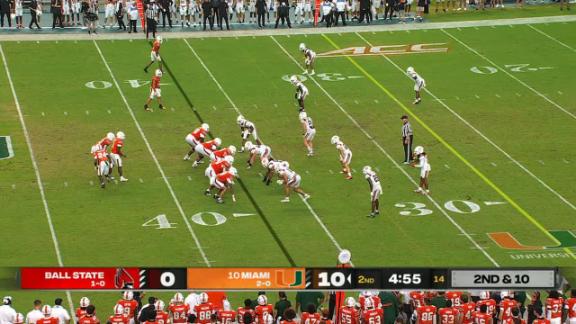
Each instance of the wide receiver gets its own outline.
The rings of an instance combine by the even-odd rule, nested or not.
[[[159,53],[160,47],[162,43],[162,36],[157,36],[153,44],[152,50],[150,54],[150,58],[151,60],[149,64],[143,70],[147,73],[150,66],[156,62],[160,63],[159,64],[159,69],[162,70],[162,61]]]
[[[294,85],[296,89],[295,98],[297,100],[299,107],[299,111],[301,112],[305,111],[305,100],[309,93],[308,88],[297,78],[298,77],[294,75],[290,77],[290,82]]]
[[[129,180],[123,176],[123,165],[122,158],[126,156],[123,150],[125,135],[122,131],[118,131],[112,145],[111,152],[110,156],[112,161],[110,175],[114,166],[118,166],[118,174],[120,177],[120,181],[125,182]],[[109,177],[112,179],[114,177]]]
[[[381,184],[379,178],[376,173],[372,170],[370,166],[365,166],[363,169],[364,176],[368,182],[370,187],[371,195],[371,213],[367,217],[373,218],[379,214],[379,197],[382,193],[382,189]]]
[[[415,95],[415,99],[413,103],[414,104],[418,104],[422,101],[420,92],[426,85],[426,83],[424,79],[415,71],[413,67],[408,67],[406,71],[407,75],[414,80],[415,84],[414,87]]]
[[[304,140],[304,144],[308,151],[307,156],[313,156],[314,154],[313,144],[313,140],[316,134],[316,130],[312,118],[308,116],[306,112],[300,112],[299,117],[300,121],[303,128],[304,134],[303,133]]]
[[[339,153],[339,158],[342,168],[341,173],[345,174],[346,179],[351,180],[352,178],[350,165],[352,157],[352,153],[350,149],[340,140],[339,136],[334,135],[331,139],[331,144],[335,145]]]
[[[197,128],[187,135],[185,139],[186,143],[190,146],[190,149],[188,153],[184,156],[183,160],[189,160],[191,156],[195,151],[196,146],[201,143],[204,142],[205,138],[209,131],[209,126],[207,123],[203,123],[200,127]]]
[[[243,115],[239,115],[237,118],[237,123],[241,130],[242,144],[240,148],[240,152],[244,152],[244,146],[249,137],[252,136],[254,140],[258,145],[262,144],[258,136],[257,130],[254,123],[246,119],[245,119]]]
[[[316,56],[316,53],[310,49],[306,47],[305,43],[300,43],[299,47],[300,51],[304,54],[305,62],[304,60],[305,66],[305,70],[302,74],[308,74],[311,76],[315,74],[314,68]]]
[[[424,150],[423,146],[417,146],[414,151],[414,160],[411,164],[412,167],[419,168],[421,169],[420,174],[420,183],[418,189],[415,190],[416,193],[420,193],[425,195],[429,194],[429,175],[431,170],[431,166],[428,161],[428,157]]]
[[[163,110],[165,109],[162,103],[161,95],[160,82],[161,78],[163,74],[161,70],[160,69],[156,69],[155,74],[152,79],[150,90],[150,94],[144,106],[145,111],[151,112],[152,110],[149,106],[153,99],[157,99],[159,105],[159,109]]]

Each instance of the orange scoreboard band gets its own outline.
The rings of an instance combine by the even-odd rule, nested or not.
[[[306,268],[189,268],[187,272],[187,285],[188,289],[204,289],[208,290],[212,289],[233,290],[265,290],[269,289],[274,290],[287,290],[291,289],[300,290],[306,288],[305,276]]]

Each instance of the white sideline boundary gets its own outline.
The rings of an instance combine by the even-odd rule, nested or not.
[[[448,106],[444,101],[440,99],[428,89],[424,87],[424,91],[436,100],[453,115],[461,121],[507,158],[554,195],[555,195],[567,205],[574,210],[576,210],[576,206],[546,183],[508,153],[465,119],[459,114]],[[379,55],[384,58],[406,77],[409,78],[406,74],[403,69],[398,66],[392,59],[385,55]],[[355,34],[370,46],[373,46],[368,40],[358,33]]]
[[[184,41],[190,50],[204,69],[209,75],[214,82],[230,103],[236,112],[240,115],[241,113],[237,106],[223,88],[219,82],[212,73],[197,53],[185,38]],[[334,236],[327,227],[322,221],[311,205],[298,194],[297,194],[306,206],[311,214],[313,215],[316,221],[321,227],[332,242],[338,251],[342,251],[342,248]]]
[[[483,20],[448,22],[433,22],[387,25],[359,25],[344,27],[336,27],[332,28],[318,27],[285,29],[245,30],[217,31],[199,31],[163,33],[165,40],[171,39],[190,38],[225,38],[248,37],[283,36],[299,35],[304,36],[316,34],[337,34],[355,32],[379,32],[383,31],[390,32],[399,31],[444,29],[476,27],[504,26],[515,25],[573,22],[576,22],[576,15],[568,15],[566,16],[554,16],[502,19]],[[53,41],[76,40],[143,40],[143,38],[126,33],[107,33],[94,35],[82,34],[60,34],[56,33],[46,34],[30,34],[14,33],[6,34],[2,33],[0,36],[0,41]],[[140,33],[138,35],[144,35]]]
[[[399,165],[385,149],[356,121],[342,106],[335,98],[330,95],[314,77],[308,76],[325,95],[330,99],[367,138],[391,161],[398,170],[400,170],[413,185],[418,186],[418,184],[407,172],[403,167]],[[490,254],[472,238],[471,234],[467,233],[437,202],[429,195],[427,195],[428,200],[458,229],[460,233],[468,239],[473,245],[477,249],[496,267],[501,267]],[[301,67],[297,60],[272,36],[269,36],[289,58],[300,68]]]
[[[535,27],[530,24],[527,25],[527,26],[541,34],[557,43],[566,48],[576,53],[576,49],[568,45],[554,37]]]
[[[10,88],[18,114],[19,119],[23,132],[34,171],[44,209],[56,255],[59,267],[64,267],[63,261],[58,239],[56,233],[53,223],[51,214],[46,197],[45,190],[36,158],[34,152],[28,130],[15,88],[4,52],[1,43],[0,46],[0,56],[1,56]],[[70,291],[65,291],[70,310],[70,315],[74,321],[75,318],[74,306]]]
[[[479,57],[491,64],[496,68],[528,89],[538,96],[542,98],[574,119],[576,119],[576,115],[572,113],[566,109],[537,90],[533,88],[525,82],[519,79],[506,70],[484,55],[475,50],[455,36],[448,32],[444,29],[441,29],[442,32],[463,46],[471,52],[475,54]]]
[[[143,140],[164,182],[165,183],[176,206],[185,223],[188,230],[203,260],[207,267],[211,267],[211,261],[209,261],[200,242],[189,221],[168,179],[165,174],[163,169],[146,136],[142,128],[124,94],[119,84],[99,46],[94,39],[93,42],[101,59],[105,66],[129,113]]]

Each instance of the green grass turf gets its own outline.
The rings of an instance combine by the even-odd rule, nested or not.
[[[572,5],[571,10],[565,10],[561,11],[558,4],[536,5],[529,5],[518,8],[510,6],[503,9],[499,8],[491,8],[483,11],[479,10],[455,11],[450,10],[446,12],[435,12],[435,2],[433,1],[429,14],[425,16],[425,19],[432,22],[443,22],[467,20],[503,19],[523,18],[532,17],[567,15],[572,15],[576,13]]]
[[[165,183],[117,89],[88,89],[84,83],[97,80],[113,82],[93,42],[4,42],[3,47],[28,128],[65,266],[206,266]],[[424,197],[412,193],[413,185],[311,80],[305,82],[311,91],[306,108],[317,124],[316,157],[306,158],[293,99],[293,87],[281,77],[301,71],[270,37],[187,39],[239,110],[256,124],[263,140],[271,146],[276,157],[290,161],[292,167],[303,176],[303,187],[313,195],[310,205],[341,246],[353,251],[355,266],[493,266],[492,262],[469,242],[436,206]],[[295,195],[290,204],[280,204],[282,188],[262,185],[259,166],[247,171],[244,166],[245,154],[238,154],[235,161],[247,191],[237,188],[238,202],[219,205],[201,194],[206,185],[202,167],[195,170],[181,158],[188,149],[183,137],[201,123],[194,110],[226,144],[239,144],[239,131],[235,124],[237,113],[183,40],[167,39],[161,51],[171,73],[165,73],[162,92],[168,111],[145,113],[142,108],[149,87],[133,88],[126,80],[148,80],[142,69],[148,58],[149,44],[142,41],[98,41],[99,45],[188,220],[196,213],[215,212],[228,218],[221,226],[191,224],[212,266],[334,266],[337,249],[307,208]],[[445,210],[500,266],[573,266],[575,261],[556,249],[557,258],[516,259],[517,255],[535,255],[502,250],[485,233],[507,231],[527,245],[555,245],[547,235],[517,210],[521,208],[546,230],[574,230],[574,210],[528,175],[426,93],[422,105],[412,107],[412,82],[381,56],[352,58],[373,77],[373,81],[346,58],[319,58],[316,72],[362,77],[335,82],[318,79],[319,84],[399,163],[403,156],[398,133],[404,108],[374,84],[381,84],[487,178],[485,182],[417,121],[413,120],[416,143],[426,146],[432,165],[431,190],[440,207],[450,200],[466,200],[481,206],[479,213],[460,214]],[[447,105],[573,204],[576,191],[568,182],[576,156],[568,148],[575,135],[574,119],[502,72],[486,75],[473,74],[470,67],[491,65],[439,30],[367,33],[361,35],[375,45],[447,42],[448,52],[390,57],[403,69],[412,65],[426,78],[429,89]],[[0,118],[3,135],[11,135],[16,154],[13,159],[0,161],[0,184],[4,233],[1,249],[3,266],[58,265],[27,148],[3,67]],[[549,66],[554,69],[512,74],[571,113],[576,113],[573,84],[574,52],[526,26],[447,29],[454,36],[502,67],[508,64],[528,64],[532,67]],[[125,171],[130,182],[98,189],[88,149],[109,130],[127,133]],[[274,38],[301,62],[297,44],[304,41],[319,54],[337,47],[366,46],[358,34],[279,37]],[[369,211],[368,186],[359,173],[366,163],[378,168],[385,192],[381,199],[382,216],[372,220],[364,217]],[[329,139],[336,133],[354,150],[355,180],[346,182],[339,173],[337,154]],[[574,49],[573,23],[534,26]],[[401,216],[395,204],[422,203],[433,213],[426,216]],[[175,227],[161,230],[140,225],[163,213]],[[484,201],[505,201],[486,181],[492,183],[519,205],[485,206]],[[102,307],[111,308],[117,294],[99,293],[92,298]],[[30,292],[11,291],[22,303],[31,302]],[[234,218],[231,213],[250,213],[254,216]],[[412,178],[417,179],[417,170],[406,168]],[[40,293],[47,299],[63,293]],[[192,103],[192,107],[177,87],[178,83]],[[234,294],[235,304],[246,294]],[[73,292],[75,302],[83,294]]]

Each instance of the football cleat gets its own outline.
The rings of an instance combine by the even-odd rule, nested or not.
[[[190,160],[190,156],[189,155],[185,155],[183,159],[185,161]]]
[[[229,151],[231,155],[235,155],[236,153],[236,147],[232,145],[231,144],[228,148]]]
[[[123,294],[123,299],[126,300],[132,300],[133,298],[133,292],[131,291],[125,291]]]
[[[115,137],[114,133],[110,132],[106,134],[106,136],[109,141],[113,141],[115,138]]]
[[[331,140],[331,144],[335,145],[336,144],[339,142],[340,142],[340,140],[339,136],[335,135],[333,136],[332,136]]]
[[[165,306],[165,303],[161,300],[157,300],[154,305],[156,311],[163,311]]]
[[[208,298],[209,298],[207,294],[205,292],[201,292],[203,293],[200,293],[199,297],[200,303],[206,303],[208,302]]]
[[[413,102],[414,105],[415,103],[415,105],[420,103],[421,102],[421,98],[417,98],[419,99],[415,99]]]
[[[299,50],[301,51],[305,51],[306,49],[306,47],[304,43],[300,43],[299,46]]]
[[[155,76],[158,77],[162,77],[162,73],[163,74],[161,70],[160,69],[156,69],[155,72]]]
[[[206,131],[209,131],[209,125],[207,123],[203,123],[201,126],[202,129]]]
[[[127,182],[128,180],[128,179],[122,176],[121,176],[119,180],[121,181],[119,182]]]
[[[424,148],[421,146],[417,146],[414,150],[414,154],[417,155],[419,155],[423,153],[424,152]]]
[[[313,70],[312,70],[309,75],[311,76],[315,75],[315,71]]]
[[[290,198],[288,197],[286,197],[280,201],[283,203],[289,203],[290,202]]]
[[[114,307],[114,314],[116,315],[120,315],[124,314],[124,307],[120,304],[116,304]]]
[[[90,305],[90,299],[87,297],[82,297],[80,300],[79,304],[81,308],[84,308]]]
[[[117,138],[121,140],[124,140],[125,139],[125,135],[122,131],[118,131],[116,135]]]
[[[46,316],[50,316],[52,311],[52,310],[51,306],[47,305],[44,305],[42,308],[42,314]]]
[[[311,196],[309,194],[305,194],[303,197],[304,200],[308,200]]]

